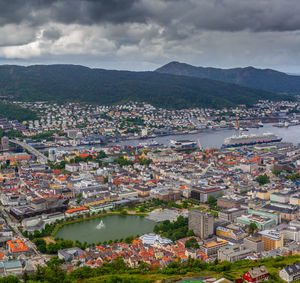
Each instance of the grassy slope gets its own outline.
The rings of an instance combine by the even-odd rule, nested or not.
[[[218,272],[206,270],[200,272],[190,272],[184,275],[180,275],[174,274],[171,275],[163,274],[158,271],[154,272],[150,272],[147,274],[118,274],[121,278],[126,279],[130,277],[143,282],[143,280],[148,280],[151,282],[159,282],[164,279],[172,279],[176,280],[196,277],[201,277],[210,276],[214,277],[218,279],[223,277],[227,278],[231,280],[242,277],[242,275],[252,267],[257,267],[262,265],[266,266],[267,269],[271,275],[271,282],[276,282],[281,283],[285,282],[279,278],[278,273],[284,266],[292,264],[300,261],[300,255],[296,256],[291,256],[274,258],[270,258],[264,259],[257,261],[245,260],[236,262],[231,265],[230,271]],[[85,282],[105,282],[102,280],[111,278],[111,275],[105,275],[105,276],[90,278],[83,281]],[[294,282],[300,282],[299,280]]]

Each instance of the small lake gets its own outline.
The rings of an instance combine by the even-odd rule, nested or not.
[[[129,236],[142,235],[146,233],[152,232],[154,227],[156,223],[141,216],[131,215],[122,216],[120,215],[109,215],[101,217],[92,219],[76,223],[65,225],[59,229],[55,236],[60,238],[83,242],[91,243],[95,243],[123,238],[124,239]]]

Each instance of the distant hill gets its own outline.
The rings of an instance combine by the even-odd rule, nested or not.
[[[157,69],[156,72],[168,74],[189,76],[194,77],[211,79],[236,84],[243,86],[279,93],[300,93],[300,76],[292,75],[270,69],[257,69],[253,67],[225,69],[206,67],[196,67],[188,64],[176,62],[171,62]]]
[[[38,65],[26,67],[11,65],[0,66],[0,95],[14,95],[17,99],[27,101],[73,101],[86,102],[100,104],[111,104],[129,101],[144,101],[160,107],[171,108],[212,107],[234,106],[238,104],[245,104],[250,105],[261,99],[279,100],[280,96],[265,91],[247,88],[236,85],[213,80],[182,76],[164,74],[157,72],[136,72],[95,69],[74,65]]]

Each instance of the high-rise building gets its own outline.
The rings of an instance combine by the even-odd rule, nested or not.
[[[267,251],[280,248],[281,247],[283,247],[284,241],[284,235],[281,233],[275,230],[266,230],[258,232],[263,243],[264,250]]]
[[[5,151],[9,150],[9,138],[5,136],[1,139],[1,148],[4,152]]]
[[[193,230],[196,236],[197,236],[204,240],[208,238],[213,235],[214,227],[214,216],[211,214],[206,213],[195,209],[189,212],[188,221],[189,226],[189,230]]]
[[[53,162],[56,161],[56,150],[54,149],[49,149],[48,154],[48,156],[49,160]]]

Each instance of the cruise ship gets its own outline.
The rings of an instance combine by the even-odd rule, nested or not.
[[[283,139],[281,138],[280,138],[274,134],[270,133],[265,133],[261,134],[257,134],[247,135],[243,134],[239,136],[233,136],[225,139],[224,143],[222,146],[222,148],[238,147],[245,146],[260,144],[265,144],[270,143],[279,142]]]

